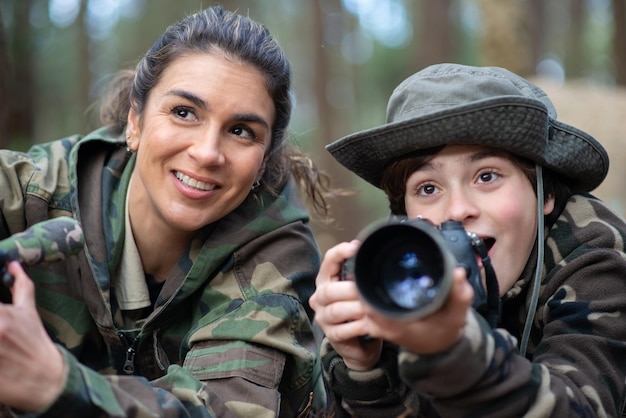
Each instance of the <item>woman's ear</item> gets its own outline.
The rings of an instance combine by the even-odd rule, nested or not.
[[[134,152],[138,150],[139,145],[140,133],[140,117],[138,113],[131,107],[128,113],[127,123],[125,136],[126,140],[127,146],[129,150]]]
[[[254,182],[255,184],[259,184],[260,183],[266,169],[267,157],[263,160],[263,161],[258,171]]]

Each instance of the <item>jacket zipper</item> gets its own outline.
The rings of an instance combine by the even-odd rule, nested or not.
[[[156,318],[152,318],[152,321],[144,323],[138,335],[133,339],[132,343],[129,343],[128,339],[123,332],[118,332],[118,336],[122,342],[127,348],[125,362],[122,370],[129,375],[133,375],[135,371],[134,359],[136,354],[136,345],[141,335],[146,332],[148,323],[152,324]],[[161,313],[164,311],[174,298],[175,297],[170,297],[165,303],[161,309]],[[161,370],[165,370],[165,367],[157,354],[157,362],[158,366]],[[182,282],[178,289],[174,293],[175,296],[182,286]],[[155,356],[157,352],[155,348]]]
[[[126,352],[126,356],[123,368],[124,372],[129,375],[133,375],[135,371],[134,359],[135,357],[136,351],[135,347],[139,339],[139,335],[138,334],[129,345],[128,339],[124,333],[118,331],[118,336],[127,348]]]

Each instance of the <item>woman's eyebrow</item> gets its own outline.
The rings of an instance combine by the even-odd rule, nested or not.
[[[171,96],[175,96],[183,98],[190,101],[195,105],[203,110],[207,110],[209,107],[208,103],[196,95],[188,91],[179,89],[175,89],[167,92],[166,91],[166,95]],[[270,128],[269,122],[260,116],[252,113],[248,114],[235,114],[233,118],[238,121],[258,123],[263,125],[268,131]]]
[[[195,105],[204,110],[208,109],[208,104],[198,96],[186,90],[174,89],[165,93],[166,97],[171,95],[180,97],[190,101]]]
[[[263,118],[262,117],[255,114],[237,114],[233,116],[235,120],[246,122],[258,123],[264,126],[266,130],[270,130],[269,123]]]

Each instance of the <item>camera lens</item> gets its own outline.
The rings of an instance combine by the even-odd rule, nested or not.
[[[361,245],[354,261],[354,274],[358,289],[365,300],[371,305],[384,314],[397,317],[416,318],[434,311],[443,303],[451,283],[451,271],[455,261],[446,249],[441,233],[433,226],[421,221],[413,223],[388,223],[368,232]]]
[[[387,278],[383,282],[383,286],[388,295],[391,300],[400,306],[407,309],[414,309],[431,302],[436,293],[437,276],[442,273],[433,271],[433,264],[425,262],[423,255],[409,246],[404,246],[408,248],[393,248],[385,258],[380,270],[381,276]]]

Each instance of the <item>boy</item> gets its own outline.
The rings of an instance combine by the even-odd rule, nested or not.
[[[608,172],[608,157],[602,146],[588,134],[557,120],[554,107],[541,88],[502,68],[440,64],[421,70],[396,87],[388,103],[387,124],[342,138],[326,148],[343,165],[387,194],[392,215],[426,219],[437,225],[450,220],[461,222],[465,229],[478,235],[484,242],[497,277],[501,309],[498,323],[492,327],[472,306],[474,293],[462,268],[455,269],[453,286],[442,308],[419,319],[397,319],[385,315],[363,302],[354,282],[340,280],[343,261],[356,255],[360,242],[341,243],[326,252],[310,303],[326,336],[322,349],[325,377],[339,400],[342,410],[353,416],[487,417],[542,416],[622,416],[626,375],[626,255],[624,251],[625,222],[588,193],[600,184]]]

